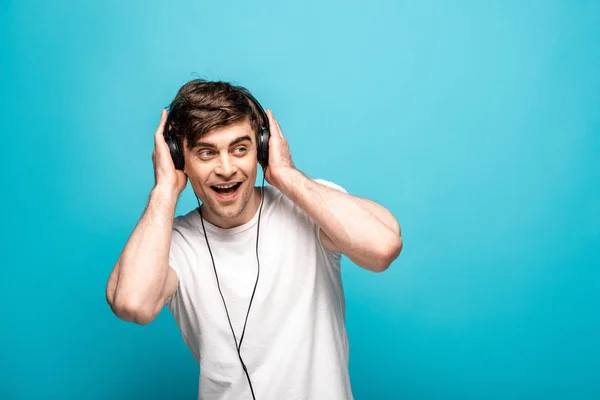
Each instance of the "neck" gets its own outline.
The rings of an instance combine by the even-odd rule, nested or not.
[[[223,218],[216,215],[208,208],[203,203],[201,207],[201,217],[206,221],[222,229],[228,229],[243,225],[244,224],[249,222],[254,216],[260,207],[261,197],[261,187],[255,187],[247,205],[239,216],[235,218]]]

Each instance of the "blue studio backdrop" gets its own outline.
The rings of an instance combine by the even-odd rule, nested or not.
[[[195,399],[199,371],[166,308],[150,325],[140,326],[118,320],[103,298],[107,277],[145,206],[154,179],[151,158],[154,132],[162,110],[185,81],[198,77],[225,80],[247,86],[279,120],[298,168],[311,177],[327,179],[389,208],[402,224],[404,251],[384,274],[369,273],[343,258],[352,381],[355,399],[600,399],[600,112],[600,1],[308,1],[304,2],[254,1],[91,2],[22,0],[2,2],[0,18],[2,147],[1,246],[0,399]],[[196,202],[189,183],[178,204],[177,215],[189,211]]]

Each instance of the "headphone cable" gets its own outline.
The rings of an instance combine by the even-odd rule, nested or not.
[[[211,259],[219,292],[221,296],[235,344],[236,346],[237,353],[249,385],[253,400],[256,400],[253,387],[250,378],[247,368],[241,356],[241,347],[244,336],[250,310],[257,286],[260,273],[260,264],[258,250],[258,244],[260,223],[260,219],[262,211],[262,207],[264,202],[264,185],[265,177],[263,172],[263,178],[261,188],[261,201],[259,209],[259,213],[257,227],[256,250],[257,264],[257,277],[251,297],[246,316],[239,344],[238,344],[228,311],[224,297],[220,287],[219,281],[214,259],[208,240],[202,214],[199,198],[196,196],[198,203],[198,211],[203,229],[204,234]]]

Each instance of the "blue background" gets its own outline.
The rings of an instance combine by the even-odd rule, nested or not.
[[[160,112],[183,83],[196,77],[226,80],[249,87],[266,108],[272,109],[289,141],[296,165],[310,176],[333,180],[354,194],[380,202],[394,213],[402,225],[405,249],[386,273],[372,274],[343,259],[353,389],[356,399],[600,399],[600,1],[404,1],[212,2],[22,1],[3,1],[0,22],[2,139],[2,233],[0,360],[0,399],[193,399],[197,393],[198,370],[166,308],[151,325],[139,326],[121,321],[112,314],[104,298],[105,281],[144,207],[153,182],[151,154]],[[179,201],[178,215],[195,206],[189,184]]]

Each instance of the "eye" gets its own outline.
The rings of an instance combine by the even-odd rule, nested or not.
[[[234,149],[234,151],[235,153],[240,154],[245,154],[247,151],[248,150],[246,146],[239,146]]]
[[[207,159],[213,156],[214,154],[215,153],[211,150],[200,150],[202,151],[198,151],[197,155],[198,154],[200,158]]]

